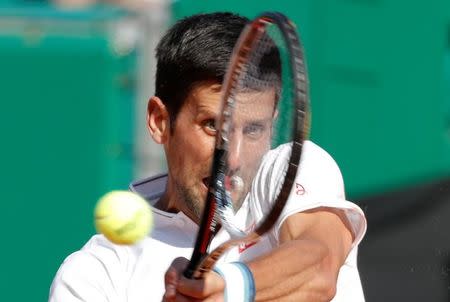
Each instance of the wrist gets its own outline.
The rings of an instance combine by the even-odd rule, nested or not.
[[[225,281],[225,285],[224,298],[225,302],[238,301],[249,302],[253,302],[255,298],[256,292],[254,280],[252,273],[245,263],[241,262],[233,262],[229,263],[224,263],[216,265],[214,271],[218,273]]]

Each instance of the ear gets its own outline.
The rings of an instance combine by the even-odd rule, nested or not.
[[[164,144],[167,140],[169,135],[170,127],[170,121],[168,112],[165,105],[163,103],[158,97],[154,96],[148,101],[147,112],[147,126],[150,134],[156,143],[160,144]]]
[[[279,112],[278,108],[275,108],[273,115],[273,119],[277,119],[279,114]]]

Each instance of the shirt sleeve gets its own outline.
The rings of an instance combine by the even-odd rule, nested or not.
[[[286,205],[275,226],[268,235],[272,245],[278,245],[278,236],[281,225],[290,215],[319,207],[328,207],[342,210],[346,215],[349,221],[354,235],[354,239],[351,250],[339,272],[337,283],[337,292],[332,301],[337,302],[344,301],[361,302],[365,300],[357,267],[357,247],[366,232],[367,225],[364,213],[356,204],[346,200],[343,179],[338,166],[331,156],[320,147],[309,141],[305,141],[298,171]],[[250,196],[250,209],[254,220],[258,221],[270,211],[274,200],[280,190],[287,166],[287,161],[290,155],[291,144],[284,144],[266,154],[255,178]]]
[[[343,179],[339,167],[329,154],[311,141],[305,141],[299,168],[285,207],[272,232],[273,238],[278,238],[279,229],[286,218],[293,214],[320,207],[328,207],[340,209],[345,213],[350,223],[354,237],[353,247],[358,245],[366,232],[366,220],[363,211],[355,204],[346,200]],[[273,203],[281,187],[291,149],[291,144],[284,144],[271,151],[264,157],[252,187],[250,198],[250,208],[257,221],[270,211]]]

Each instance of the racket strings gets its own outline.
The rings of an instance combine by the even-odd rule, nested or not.
[[[266,90],[270,88],[280,88],[281,76],[280,56],[275,39],[277,35],[269,35],[266,29],[259,39],[254,42],[248,59],[243,66],[238,86],[237,91]]]
[[[292,112],[292,101],[285,95],[291,95],[289,89],[294,85],[287,85],[283,87],[283,78],[290,79],[292,78],[283,74],[283,67],[287,67],[287,63],[283,61],[288,55],[284,39],[277,26],[267,24],[264,31],[259,36],[250,46],[248,55],[245,59],[239,60],[240,64],[236,67],[227,104],[225,116],[231,118],[226,123],[224,131],[228,148],[228,156],[232,158],[233,146],[241,144],[245,148],[254,148],[254,150],[246,151],[252,153],[253,166],[259,167],[265,153],[273,147],[281,129],[285,132],[287,127],[291,129],[295,126],[291,120]],[[239,226],[233,205],[237,203],[232,197],[235,189],[249,188],[258,169],[254,168],[253,173],[245,178],[237,177],[242,183],[235,187],[231,186],[229,193],[221,196],[227,196],[226,200],[219,203],[218,212],[221,217],[222,225],[228,232],[232,238],[243,238],[249,233]],[[252,132],[262,131],[259,127],[263,128],[268,132],[266,140],[261,139],[259,143],[246,145],[242,142],[236,142],[240,139],[246,141],[245,134],[251,136]],[[253,116],[255,121],[248,126],[241,126],[242,119],[236,117],[250,120]],[[285,166],[281,167],[280,179],[284,179],[287,170],[287,161]],[[277,183],[275,187],[275,197],[279,195],[282,188],[282,183]],[[270,121],[265,126],[261,126],[260,122],[261,116]],[[286,114],[279,107],[282,102],[290,114]],[[236,132],[243,132],[244,138],[238,138],[239,135],[232,135]],[[271,95],[270,102],[262,101],[267,95]],[[290,135],[287,140],[292,139]],[[280,98],[284,99],[280,103]],[[265,150],[263,153],[259,149]]]
[[[220,170],[220,184],[216,184],[217,213],[223,227],[231,234],[231,239],[223,243],[206,256],[196,245],[187,276],[199,277],[213,267],[215,262],[230,248],[244,242],[254,242],[271,229],[277,222],[294,185],[303,145],[303,141],[308,132],[309,108],[307,74],[301,45],[294,26],[284,15],[274,12],[269,12],[261,15],[245,28],[233,53],[222,88],[223,111],[219,121],[220,129],[218,133],[215,154],[220,153],[221,162],[220,169],[213,169],[215,174]],[[243,196],[249,203],[249,209],[261,215],[256,218],[256,227],[249,233],[242,231],[247,228],[239,223],[234,210],[242,204]],[[268,207],[266,209],[251,209],[252,205]],[[266,152],[279,146],[282,151]],[[254,195],[255,188],[263,193]],[[204,243],[203,237],[199,236],[198,242]]]

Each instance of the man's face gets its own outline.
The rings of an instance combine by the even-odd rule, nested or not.
[[[212,82],[205,82],[194,87],[176,118],[173,130],[165,146],[169,172],[168,194],[170,199],[174,199],[178,209],[182,211],[193,220],[199,222],[206,197],[209,179],[211,175],[211,169],[215,144],[216,126],[216,121],[221,112],[220,95],[220,85]],[[243,186],[238,190],[232,191],[232,198],[236,208],[240,207],[250,187],[263,155],[269,150],[274,112],[274,93],[270,92],[254,92],[244,93],[237,96],[232,125],[230,129],[230,140],[228,166],[229,170],[228,177],[239,177],[243,182]]]

